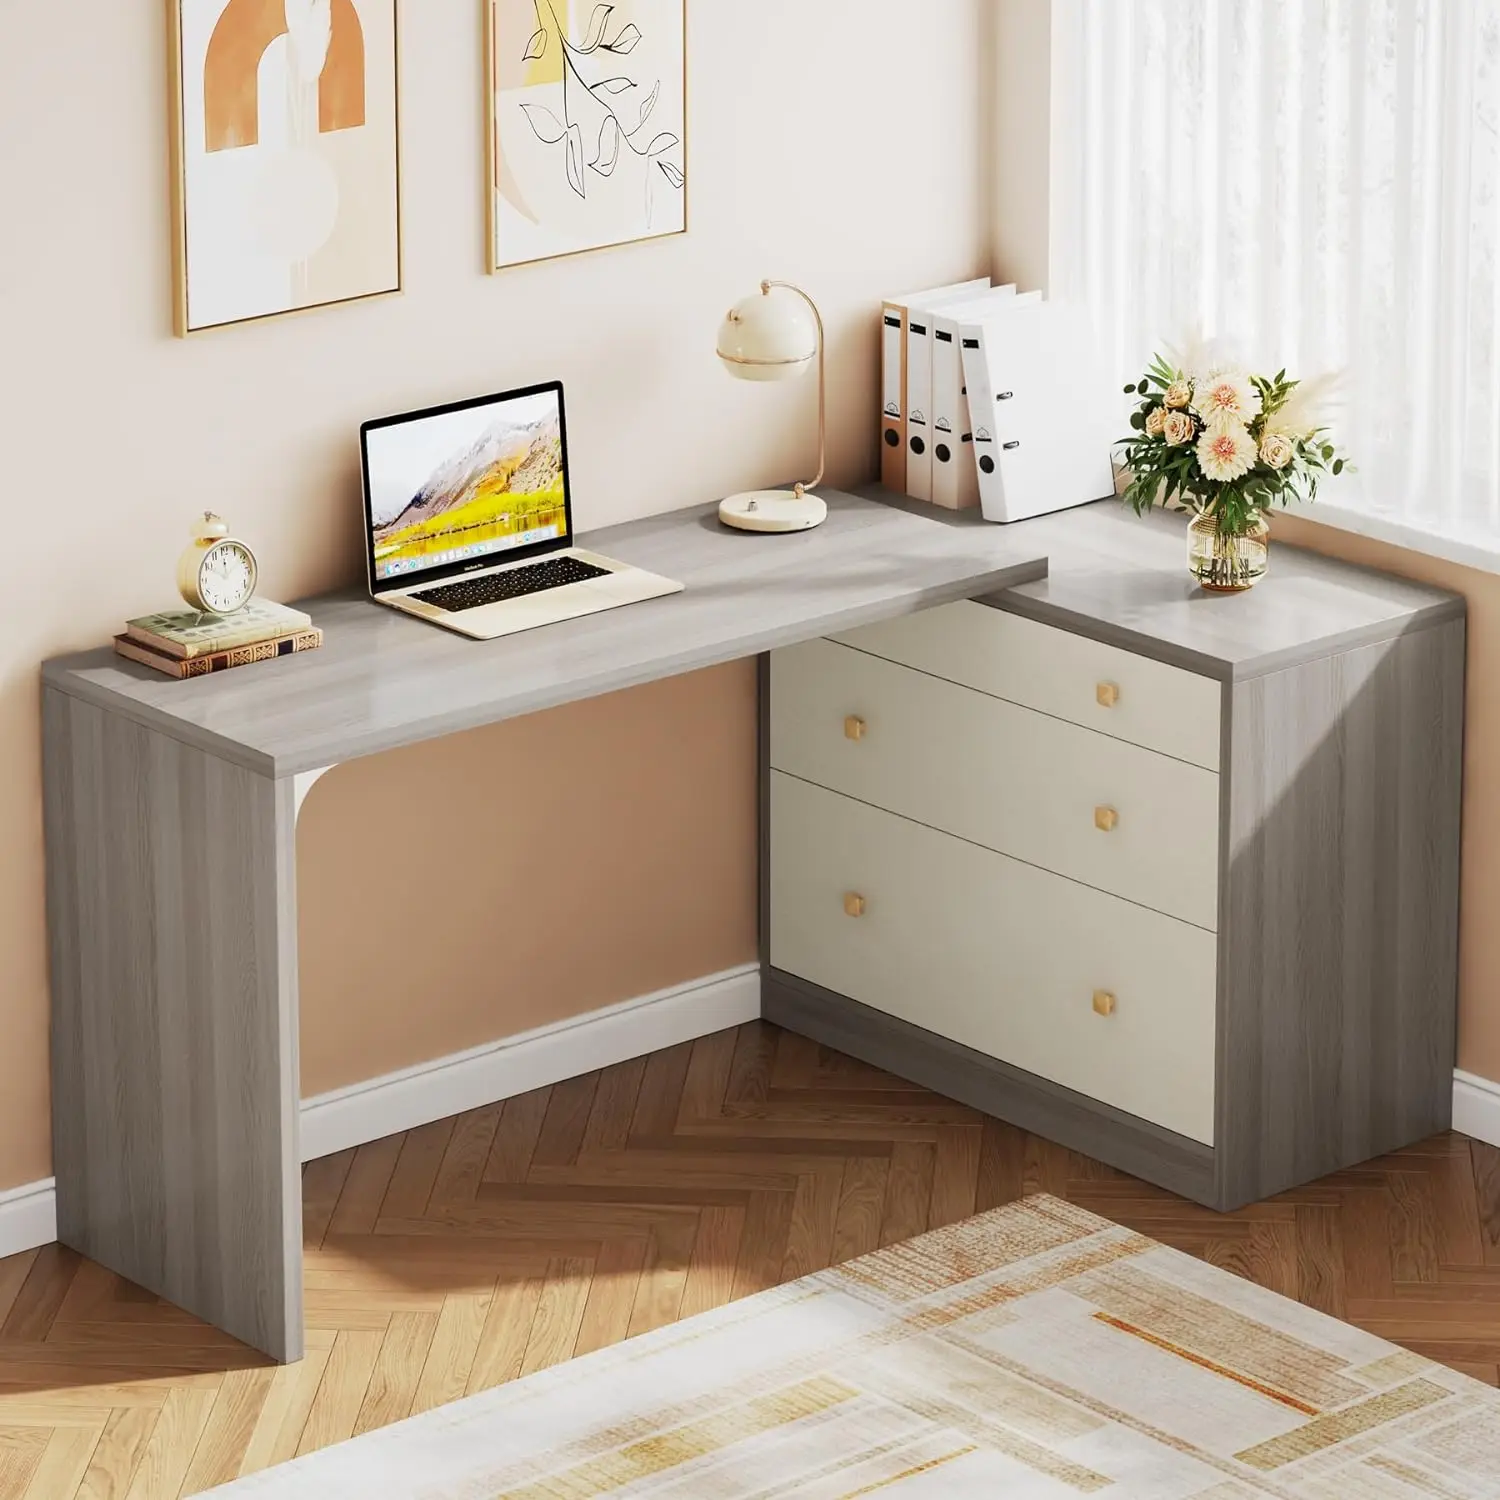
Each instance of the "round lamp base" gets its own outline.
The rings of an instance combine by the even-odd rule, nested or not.
[[[724,524],[741,530],[764,533],[801,531],[817,526],[826,519],[827,509],[825,502],[815,495],[806,492],[799,497],[793,490],[762,490],[741,493],[722,500],[719,509],[719,518]]]

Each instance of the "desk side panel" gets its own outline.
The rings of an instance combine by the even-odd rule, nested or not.
[[[1220,965],[1219,1207],[1235,1207],[1423,1139],[1450,1126],[1456,1027],[1465,624],[1456,620],[1238,684],[1233,689]]]
[[[53,1126],[60,1240],[281,1361],[302,1353],[301,1201],[296,1132],[297,1050],[293,797],[291,781],[276,782],[48,687],[44,692],[44,781],[52,1000]]]

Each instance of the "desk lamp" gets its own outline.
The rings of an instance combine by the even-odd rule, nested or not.
[[[820,525],[828,513],[824,501],[810,492],[822,479],[826,462],[826,389],[823,324],[818,309],[808,294],[790,283],[764,280],[758,292],[743,299],[728,312],[719,330],[717,352],[728,371],[740,379],[762,381],[780,380],[802,373],[817,358],[819,378],[819,464],[816,476],[807,484],[797,483],[792,489],[748,491],[722,500],[718,517],[727,525],[747,531],[768,532],[799,531]]]

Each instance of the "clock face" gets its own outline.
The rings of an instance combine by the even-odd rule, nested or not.
[[[198,572],[198,590],[205,606],[209,611],[222,615],[233,613],[248,603],[254,592],[257,574],[255,559],[241,543],[227,540],[211,548],[204,556]]]

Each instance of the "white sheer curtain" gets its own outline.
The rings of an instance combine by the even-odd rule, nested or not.
[[[1361,530],[1432,533],[1500,547],[1500,0],[1053,0],[1050,293],[1090,303],[1123,384],[1158,346],[1180,345],[1196,331],[1225,341],[1266,372],[1344,372],[1334,425],[1360,471],[1325,493]]]

